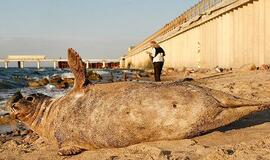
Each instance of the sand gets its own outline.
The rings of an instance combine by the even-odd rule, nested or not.
[[[16,159],[14,160],[29,159],[33,160],[40,159],[68,159],[75,160],[79,159],[102,160],[137,160],[141,159],[146,160],[191,160],[195,159],[220,160],[258,159],[259,160],[270,159],[270,110],[267,110],[245,117],[240,120],[229,125],[215,130],[204,135],[190,139],[167,141],[151,142],[134,145],[124,148],[106,149],[102,149],[90,151],[86,151],[78,155],[73,156],[63,157],[57,155],[57,149],[52,148],[36,135],[33,132],[23,136],[10,135],[8,139],[5,135],[0,135],[0,159]],[[194,79],[194,83],[211,88],[223,91],[240,97],[257,101],[270,101],[270,72],[258,70],[252,71],[246,71],[235,70],[219,73],[213,71],[189,73],[184,72],[166,71],[162,78],[163,81],[167,81],[182,80],[183,78],[190,77]],[[143,80],[151,80],[151,77]]]

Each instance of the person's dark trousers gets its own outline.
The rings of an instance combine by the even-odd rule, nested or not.
[[[154,71],[155,81],[159,82],[160,80],[161,82],[160,75],[161,77],[161,73],[163,66],[164,62],[155,62],[153,63],[154,67]]]

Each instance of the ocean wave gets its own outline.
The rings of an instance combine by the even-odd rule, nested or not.
[[[61,74],[61,77],[64,78],[74,78],[74,74],[70,72],[69,73],[65,73]]]
[[[100,76],[105,75],[111,74],[110,73],[110,71],[102,70],[96,70],[93,72],[97,72],[95,73],[102,75]]]
[[[11,80],[0,80],[0,90],[3,89],[10,89],[21,88],[25,86],[25,83]]]
[[[29,88],[27,87],[22,89],[21,92],[23,95],[27,95],[32,94],[39,93],[55,98],[62,96],[69,90],[67,89],[58,89],[52,85],[46,85],[46,86],[39,88],[35,89]]]

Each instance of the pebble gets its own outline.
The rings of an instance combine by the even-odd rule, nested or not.
[[[20,136],[20,130],[15,130],[14,132],[13,130],[12,136]]]
[[[163,150],[160,152],[160,156],[165,157],[167,158],[165,159],[170,159],[170,158],[172,155],[171,156],[172,152],[172,151],[167,150]]]
[[[264,64],[263,64],[258,68],[261,70],[269,70],[270,69],[270,65]]]
[[[231,149],[222,149],[225,154],[230,155],[234,154],[235,151]]]
[[[20,132],[21,137],[22,136],[26,136],[29,132],[29,130],[24,130]]]
[[[119,157],[117,156],[112,156],[111,155],[110,160],[119,160]]]
[[[255,64],[247,64],[240,67],[241,72],[242,71],[250,71],[257,70],[257,68]]]
[[[10,115],[10,113],[6,111],[1,111],[0,114],[0,118],[5,118],[5,117]]]

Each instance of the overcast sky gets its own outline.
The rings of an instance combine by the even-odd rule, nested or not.
[[[0,58],[4,58],[8,55],[33,54],[42,54],[50,58],[66,57],[66,48],[73,47],[80,53],[83,58],[118,58],[125,54],[129,46],[137,44],[146,38],[199,1],[197,0],[0,0]]]

